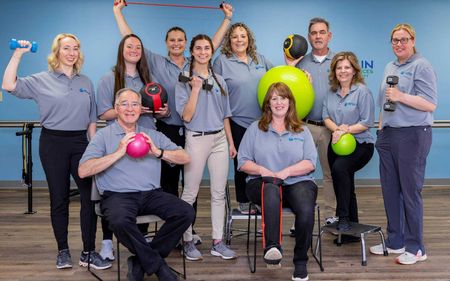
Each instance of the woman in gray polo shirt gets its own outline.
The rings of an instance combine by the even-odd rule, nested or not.
[[[215,72],[221,75],[224,79],[227,85],[229,93],[232,116],[230,120],[232,135],[235,145],[238,148],[245,132],[248,127],[261,116],[261,110],[257,100],[257,90],[258,84],[261,78],[273,65],[263,56],[256,52],[255,40],[253,34],[247,25],[243,23],[234,23],[227,32],[221,50],[222,54],[215,60],[213,68]],[[238,164],[236,157],[234,160],[234,175],[236,198],[239,204],[239,209],[243,214],[248,214],[248,199],[245,192],[246,180],[247,175],[237,169]]]
[[[300,281],[308,280],[307,264],[308,258],[307,252],[310,246],[314,222],[314,208],[317,196],[317,186],[314,182],[312,174],[316,167],[317,153],[311,133],[296,114],[295,100],[288,86],[281,81],[270,86],[263,102],[262,108],[263,114],[260,120],[253,122],[247,130],[239,147],[238,158],[238,169],[248,174],[246,192],[249,199],[262,207],[264,221],[263,234],[265,244],[264,257],[265,262],[269,264],[279,264],[282,260],[280,214],[280,204],[290,207],[295,215],[295,243],[293,260],[295,267],[291,280]]]
[[[423,203],[421,193],[424,184],[426,160],[432,143],[432,134],[433,114],[437,105],[437,91],[436,74],[430,62],[417,52],[415,45],[416,34],[414,28],[408,24],[397,24],[391,32],[392,51],[397,58],[386,66],[378,98],[378,104],[381,108],[380,115],[380,124],[377,139],[376,147],[380,157],[380,177],[387,220],[387,227],[388,237],[385,242],[389,253],[401,254],[396,259],[396,263],[410,265],[427,259],[423,241]],[[374,254],[383,254],[382,245],[376,245],[369,249]],[[389,101],[388,107],[384,106]]]
[[[231,113],[226,85],[222,77],[215,74],[211,66],[211,58],[214,51],[212,40],[206,35],[200,34],[192,39],[190,46],[191,55],[189,73],[190,80],[188,83],[178,82],[175,89],[176,101],[176,108],[183,120],[186,128],[186,151],[191,157],[191,162],[185,165],[185,186],[181,198],[190,204],[194,203],[198,193],[205,166],[208,165],[210,177],[211,205],[212,233],[213,244],[210,254],[227,259],[236,258],[236,253],[230,249],[222,240],[225,214],[225,190],[228,173],[229,157],[235,157],[236,152],[231,135],[229,120]],[[188,260],[202,260],[202,255],[195,247],[192,235],[192,228],[189,228],[184,237],[185,242],[184,249]]]
[[[91,252],[91,266],[97,269],[103,269],[111,267],[111,263],[105,261],[94,251],[95,247],[96,216],[94,212],[94,205],[90,199],[91,189],[91,178],[80,179],[77,172],[79,161],[88,144],[88,136],[92,137],[96,130],[96,110],[93,85],[89,78],[79,73],[83,63],[83,55],[80,49],[80,42],[74,34],[59,34],[54,39],[48,61],[49,70],[17,79],[17,70],[23,54],[30,51],[31,43],[27,41],[18,41],[24,48],[17,48],[14,52],[4,74],[2,87],[19,98],[32,99],[38,104],[42,129],[39,144],[39,153],[49,187],[52,225],[58,248],[56,265],[58,269],[73,267],[67,239],[68,233],[70,176],[74,178],[79,190],[81,205],[80,218],[83,246],[79,264],[83,266],[88,266],[88,252]]]
[[[359,222],[354,180],[355,172],[363,168],[371,160],[374,150],[374,145],[375,139],[369,131],[374,121],[374,103],[372,95],[370,91],[364,84],[364,80],[362,76],[361,69],[356,56],[351,52],[340,52],[334,56],[331,62],[329,78],[330,80],[330,89],[324,101],[322,116],[326,126],[332,133],[332,139],[328,151],[328,156],[337,203],[336,210],[336,214],[339,218],[337,225],[337,229],[342,230],[349,230],[351,227],[350,222]],[[356,148],[352,154],[345,156],[338,156],[331,148],[331,144],[337,142],[343,134],[351,133],[356,138]],[[352,236],[342,235],[342,243],[360,241]]]

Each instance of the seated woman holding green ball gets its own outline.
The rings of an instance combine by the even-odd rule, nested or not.
[[[365,86],[357,56],[351,52],[340,52],[332,59],[329,78],[330,82],[330,89],[323,105],[323,119],[327,128],[332,132],[332,139],[328,152],[328,159],[331,170],[337,205],[336,214],[339,218],[336,228],[342,231],[351,230],[351,222],[358,222],[358,211],[354,180],[355,172],[364,167],[371,160],[374,150],[374,144],[375,140],[369,130],[374,121],[374,101],[370,90]],[[334,151],[331,146],[337,143],[344,134],[352,134],[356,140],[356,146],[353,152],[347,155]],[[357,237],[342,235],[342,243],[360,241]]]

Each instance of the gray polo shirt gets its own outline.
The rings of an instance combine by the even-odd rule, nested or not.
[[[222,95],[219,86],[210,74],[208,78],[208,83],[213,84],[213,88],[210,92],[202,89],[200,90],[195,112],[190,123],[183,123],[188,130],[206,132],[220,130],[224,128],[224,119],[231,116],[231,111],[229,101],[229,97],[226,83],[221,76],[216,74],[217,79],[224,89],[227,95]],[[181,116],[191,94],[191,86],[187,83],[177,82],[175,91],[176,93],[176,109]]]
[[[70,78],[63,73],[49,71],[37,73],[23,78],[18,78],[15,90],[10,93],[17,97],[24,99],[33,99],[38,105],[40,116],[40,122],[44,128],[55,130],[65,130],[69,131],[86,130],[90,123],[95,123],[97,119],[94,88],[92,83],[86,75],[77,74]]]
[[[329,76],[331,61],[335,54],[331,51],[329,51],[325,59],[321,62],[316,60],[311,52],[306,55],[299,63],[296,67],[307,71],[311,74],[313,82],[312,85],[314,90],[315,96],[313,107],[310,112],[305,118],[306,119],[317,121],[322,121],[322,112],[323,102],[326,96],[329,89]]]
[[[154,78],[163,86],[166,91],[168,95],[168,105],[171,112],[170,117],[159,119],[167,124],[174,125],[183,126],[183,122],[180,116],[176,110],[175,87],[178,81],[178,77],[180,73],[185,71],[189,71],[189,59],[185,57],[185,63],[181,69],[173,62],[171,61],[169,57],[164,57],[149,50],[145,48],[145,54],[151,71]]]
[[[126,154],[124,156],[107,169],[95,176],[96,184],[102,194],[105,190],[116,192],[130,192],[147,191],[160,188],[160,182],[161,160],[148,155],[142,158],[132,158]],[[116,151],[120,142],[125,135],[125,133],[116,120],[115,122],[108,126],[99,130],[89,144],[80,161],[80,165],[90,159],[99,158],[110,154]],[[156,146],[161,149],[168,150],[173,150],[182,149],[173,143],[163,134],[154,130],[137,126],[136,132],[144,132],[150,136]]]
[[[277,133],[270,124],[267,133],[258,128],[258,121],[255,121],[247,130],[238,149],[238,170],[247,161],[251,161],[268,169],[274,172],[279,171],[287,167],[295,164],[303,160],[310,160],[315,167],[317,159],[317,151],[311,134],[307,127],[303,125],[303,131],[299,133],[295,133],[287,131],[281,134]],[[312,172],[306,175],[292,177],[288,177],[284,182],[288,186],[302,181],[313,180]],[[249,175],[247,181],[261,176]]]
[[[351,125],[359,123],[369,128],[374,124],[374,100],[368,87],[363,84],[357,84],[351,86],[349,93],[343,98],[340,95],[340,89],[335,92],[329,91],[323,105],[323,119],[329,118],[338,125],[346,124]],[[359,133],[353,135],[359,143],[374,143],[375,139],[369,129]]]
[[[113,109],[114,85],[115,82],[114,71],[109,72],[101,78],[98,84],[97,91],[97,107],[98,117],[104,113],[110,109]],[[125,78],[125,87],[130,88],[139,93],[144,84],[143,84],[138,73],[134,76],[126,75]],[[138,120],[138,124],[143,127],[151,129],[156,129],[155,120],[152,114],[142,114]],[[107,123],[108,125],[112,124],[115,120],[108,120]]]
[[[398,89],[402,92],[410,95],[419,96],[432,103],[437,105],[437,89],[436,74],[431,64],[417,52],[405,62],[401,64],[397,61],[390,62],[386,66],[377,102],[382,112],[382,127],[403,127],[433,125],[433,113],[418,110],[399,102],[396,103],[396,110],[392,112],[384,111],[382,105],[386,102],[385,91],[388,86],[386,83],[386,77],[390,75],[395,75],[399,77]]]
[[[250,124],[261,117],[261,111],[257,97],[257,90],[260,79],[273,65],[263,56],[257,53],[258,65],[248,56],[248,64],[245,63],[239,60],[234,54],[229,58],[224,54],[222,54],[216,58],[213,66],[214,72],[220,74],[224,79],[228,87],[231,111],[232,115],[231,119],[239,125],[245,128],[249,128]]]

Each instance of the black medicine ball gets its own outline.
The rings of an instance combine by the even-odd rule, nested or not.
[[[306,54],[308,49],[308,43],[306,39],[302,36],[297,34],[290,34],[285,40],[283,44],[283,48],[285,53],[288,58],[293,59],[297,59]]]
[[[147,84],[140,90],[140,93],[142,97],[142,104],[144,107],[148,107],[150,110],[155,111],[159,111],[161,107],[164,107],[164,104],[167,103],[168,98],[166,90],[159,84],[154,82],[151,82]]]

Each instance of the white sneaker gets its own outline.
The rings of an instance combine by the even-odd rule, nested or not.
[[[283,257],[281,252],[277,247],[273,247],[266,251],[266,252],[264,256],[264,260],[266,264],[273,265],[280,265],[282,258]]]
[[[379,255],[383,255],[384,253],[382,244],[380,244],[370,247],[370,251],[372,254]],[[392,249],[388,247],[386,247],[389,254],[402,254],[405,252],[405,248],[404,247],[399,249]]]
[[[104,240],[102,241],[102,245],[99,255],[105,260],[113,261],[115,259],[113,251],[113,247],[112,240],[111,240],[107,239],[109,240]]]
[[[414,254],[408,252],[404,252],[403,254],[399,256],[395,259],[396,263],[406,265],[411,265],[416,263],[420,261],[424,261],[427,259],[427,255],[425,254],[422,255],[422,251],[420,250],[418,250],[417,254],[414,255]]]

